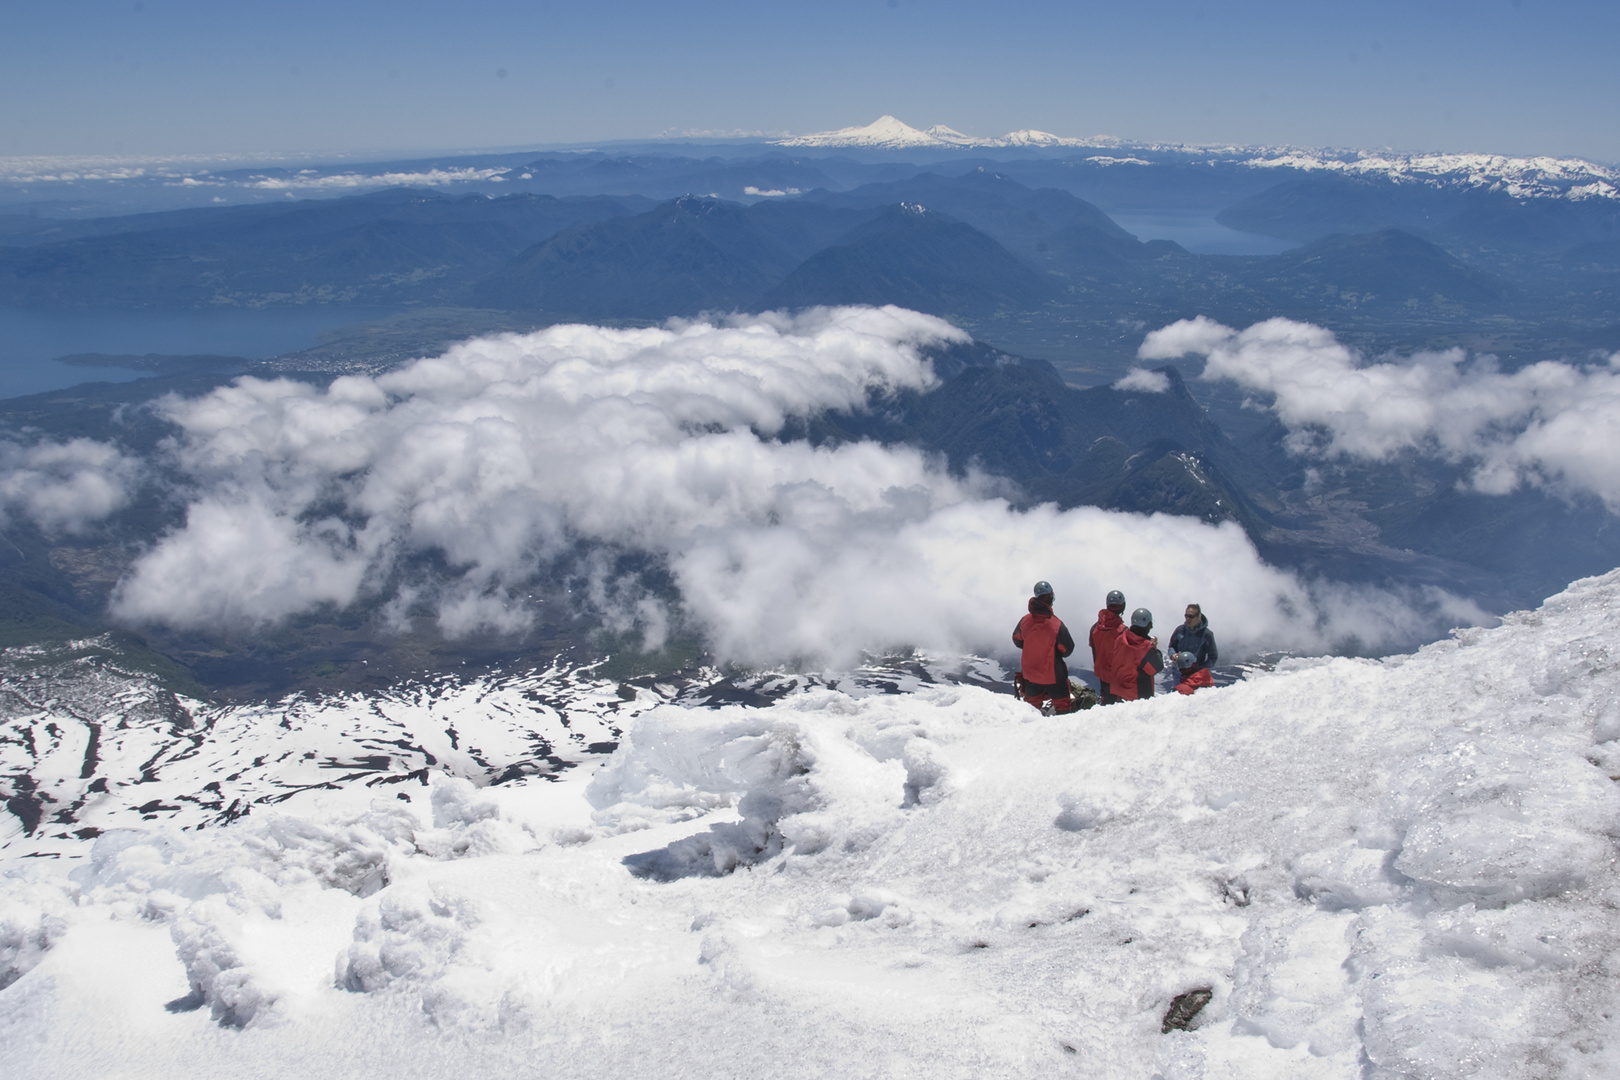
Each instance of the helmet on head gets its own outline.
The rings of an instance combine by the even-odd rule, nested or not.
[[[1181,669],[1187,669],[1196,666],[1197,658],[1193,653],[1185,651],[1175,652],[1173,659],[1177,667]]]
[[[1033,595],[1036,597],[1050,596],[1054,595],[1054,591],[1049,582],[1043,580],[1037,582],[1033,588]]]
[[[1112,590],[1107,594],[1105,602],[1107,606],[1119,605],[1122,609],[1126,601],[1123,593],[1118,590]]]
[[[1153,624],[1153,617],[1151,611],[1145,608],[1138,608],[1131,614],[1130,625],[1134,628],[1150,628]]]

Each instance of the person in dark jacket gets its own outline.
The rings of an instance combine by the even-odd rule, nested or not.
[[[1013,642],[1021,651],[1021,666],[1016,678],[1020,694],[1025,701],[1038,708],[1050,701],[1054,713],[1066,713],[1072,710],[1073,704],[1065,658],[1072,654],[1075,646],[1069,630],[1053,612],[1054,592],[1049,582],[1037,582],[1028,605],[1028,613],[1020,619],[1012,635]]]
[[[1125,629],[1122,617],[1126,604],[1124,594],[1118,590],[1108,592],[1105,602],[1105,608],[1099,611],[1097,620],[1089,632],[1088,639],[1093,658],[1093,669],[1099,681],[1099,699],[1102,704],[1111,704],[1121,699],[1110,690],[1108,679],[1113,667],[1118,637]]]
[[[1164,658],[1158,647],[1157,637],[1152,636],[1152,614],[1147,608],[1138,608],[1132,613],[1130,628],[1118,637],[1119,645],[1110,683],[1113,690],[1122,701],[1136,700],[1153,696],[1156,676],[1164,667]]]
[[[1208,671],[1218,660],[1218,651],[1214,637],[1199,604],[1189,604],[1185,610],[1185,622],[1177,627],[1170,637],[1169,647],[1172,654],[1185,652],[1191,654],[1195,664],[1181,672],[1183,682],[1192,677],[1197,679],[1200,686],[1214,685]]]

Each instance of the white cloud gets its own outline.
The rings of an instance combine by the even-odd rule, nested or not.
[[[1164,393],[1170,389],[1170,379],[1162,373],[1144,368],[1138,368],[1133,370],[1112,385],[1116,390],[1155,393]]]
[[[139,464],[109,444],[81,438],[62,443],[43,441],[30,445],[0,440],[0,525],[6,513],[21,513],[48,533],[78,533],[127,505],[139,476]]]
[[[1319,648],[1353,635],[1373,644],[1407,640],[1443,613],[1432,598],[1388,606],[1408,614],[1402,625],[1337,602],[1319,607],[1312,586],[1263,563],[1239,527],[1094,510],[1013,509],[988,477],[951,477],[941,462],[911,448],[859,443],[828,447],[778,438],[789,418],[864,405],[870,392],[934,386],[921,345],[968,338],[939,319],[891,307],[824,309],[626,331],[578,325],[475,341],[377,378],[342,377],[323,390],[299,382],[243,379],[196,400],[167,400],[162,411],[181,429],[171,453],[197,491],[185,525],[159,540],[118,587],[113,610],[126,619],[206,627],[272,622],[320,605],[378,600],[384,620],[400,621],[412,604],[433,604],[446,634],[522,629],[532,617],[525,590],[538,572],[584,556],[585,598],[616,630],[638,629],[656,645],[680,616],[701,630],[721,657],[746,662],[852,660],[860,651],[904,644],[935,649],[1003,650],[1031,583],[1044,577],[1058,586],[1061,610],[1083,631],[1108,588],[1124,588],[1134,604],[1161,609],[1166,629],[1183,603],[1198,599],[1222,626],[1227,649]],[[611,570],[613,551],[643,552],[668,571],[678,590],[677,611]],[[446,569],[428,582],[410,557],[428,554]]]
[[[1417,451],[1472,465],[1470,483],[1479,491],[1503,495],[1528,482],[1595,494],[1613,510],[1620,509],[1620,473],[1612,465],[1620,456],[1620,360],[1592,367],[1545,361],[1504,374],[1489,357],[1470,359],[1461,348],[1369,362],[1322,327],[1276,318],[1237,331],[1200,316],[1149,333],[1138,353],[1143,359],[1164,360],[1192,353],[1207,357],[1202,379],[1226,379],[1273,396],[1272,408],[1290,432],[1288,447],[1296,453],[1384,460],[1403,451]]]
[[[1138,351],[1138,358],[1145,360],[1171,360],[1190,353],[1207,355],[1216,348],[1226,344],[1236,335],[1234,330],[1201,315],[1189,320],[1185,319],[1149,333]]]
[[[251,187],[268,190],[341,190],[385,186],[441,186],[474,181],[502,181],[511,168],[458,168],[436,169],[408,172],[367,173],[353,172],[313,176],[315,170],[302,170],[300,174],[257,178],[250,183]]]
[[[354,600],[373,562],[372,555],[344,523],[332,518],[303,523],[269,492],[224,492],[208,494],[189,507],[185,526],[142,557],[135,577],[121,584],[114,610],[122,617],[136,621],[166,621],[181,626],[258,627],[328,604],[345,606]]]

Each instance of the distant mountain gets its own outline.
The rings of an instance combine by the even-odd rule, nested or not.
[[[1395,154],[1384,151],[1333,151],[1290,147],[1234,146],[1219,147],[1126,141],[1108,135],[1073,139],[1027,128],[1001,137],[976,137],[939,125],[921,131],[887,114],[870,124],[774,140],[775,145],[787,147],[899,150],[916,149],[1114,149],[1120,154],[1097,160],[1151,165],[1163,162],[1193,162],[1205,166],[1236,166],[1251,170],[1274,170],[1282,175],[1323,174],[1384,179],[1410,186],[1502,192],[1516,198],[1564,198],[1579,201],[1595,198],[1620,201],[1620,170],[1580,159],[1544,157],[1522,158],[1485,154]]]
[[[937,125],[924,131],[912,127],[887,113],[871,124],[775,140],[776,145],[788,147],[851,147],[881,149],[1005,147],[1106,147],[1118,145],[1119,140],[1104,135],[1088,139],[1066,138],[1033,129],[1023,129],[998,138],[984,138],[967,135],[943,125]]]
[[[997,171],[981,166],[958,176],[946,176],[932,171],[900,180],[867,184],[844,193],[812,192],[806,199],[843,207],[878,207],[904,202],[922,205],[971,225],[1027,259],[1041,262],[1058,236],[1075,234],[1077,230],[1105,244],[1112,243],[1122,253],[1139,246],[1138,241],[1097,207],[1055,187],[1034,190]]]
[[[859,228],[879,216],[886,207],[882,205],[857,207],[833,205],[802,199],[758,201],[748,209],[749,217],[777,243],[781,245],[798,260],[802,260],[825,248],[846,238]]]
[[[1254,288],[1273,298],[1281,311],[1303,310],[1322,311],[1337,307],[1406,314],[1444,312],[1490,304],[1502,298],[1502,288],[1439,247],[1402,230],[1391,228],[1365,234],[1333,236],[1268,259],[1256,261],[1242,277]]]
[[[1522,158],[1484,154],[1399,154],[1359,151],[1332,152],[1285,148],[1262,150],[1249,156],[1235,155],[1247,167],[1306,173],[1329,173],[1383,179],[1408,186],[1498,192],[1516,199],[1563,198],[1578,202],[1596,198],[1620,202],[1620,170],[1581,159],[1544,157]]]
[[[1106,386],[1081,389],[1067,386],[1049,363],[1006,355],[978,344],[946,351],[933,362],[945,385],[925,394],[908,393],[866,412],[829,414],[804,423],[802,434],[822,443],[862,438],[918,445],[944,454],[954,470],[976,467],[1018,481],[1030,502],[1054,501],[1061,506],[1094,505],[1145,512],[1189,512],[1210,520],[1257,521],[1248,498],[1237,493],[1237,481],[1227,481],[1223,470],[1234,470],[1259,487],[1263,474],[1247,467],[1240,452],[1187,390],[1178,369],[1165,368],[1169,389],[1162,393],[1127,392]],[[1177,462],[1170,471],[1182,479],[1167,482],[1160,461],[1168,454]]]
[[[708,310],[727,310],[747,305],[765,287],[784,278],[799,260],[767,234],[745,206],[708,198],[684,196],[643,214],[586,225],[565,231],[525,251],[472,288],[476,302],[490,306],[590,317],[659,318]]]
[[[631,213],[635,204],[604,197],[562,199],[526,193],[492,199],[480,195],[448,197],[436,192],[405,190],[312,202],[173,211],[96,223],[99,234],[23,247],[0,248],[0,305],[31,308],[249,306],[315,302],[388,303],[441,299],[534,242],[572,225]]]
[[[1437,234],[1454,246],[1491,253],[1522,254],[1552,254],[1598,242],[1620,240],[1620,199],[1516,199],[1501,193],[1474,201],[1439,227]]]
[[[1353,174],[1332,172],[1297,176],[1224,208],[1216,219],[1231,228],[1306,242],[1336,233],[1365,232],[1394,227],[1440,237],[1460,247],[1482,251],[1553,252],[1602,239],[1620,238],[1620,199],[1601,197],[1520,197],[1500,186],[1420,184],[1373,173]]]
[[[1215,217],[1222,224],[1238,230],[1306,242],[1338,233],[1368,232],[1391,227],[1412,230],[1432,230],[1465,209],[1471,199],[1467,192],[1416,185],[1395,185],[1384,178],[1330,172],[1299,175],[1224,208]]]
[[[895,304],[935,314],[985,314],[1006,309],[1028,309],[1058,296],[1056,281],[1029,268],[995,240],[972,227],[917,203],[900,203],[844,240],[811,256],[761,299],[762,306],[796,308],[819,304]]]
[[[641,195],[663,200],[687,193],[707,194],[734,201],[791,196],[818,188],[843,186],[816,161],[776,152],[742,159],[696,158],[668,155],[555,154],[538,157],[526,165],[519,181],[552,194],[592,194]]]
[[[1064,476],[1030,483],[1028,487],[1036,495],[1049,490],[1060,491],[1072,502],[1143,514],[1163,513],[1194,517],[1212,523],[1235,519],[1256,533],[1262,526],[1248,499],[1208,458],[1188,451],[1180,441],[1172,438],[1158,439],[1137,450],[1112,435],[1097,439],[1069,473]]]

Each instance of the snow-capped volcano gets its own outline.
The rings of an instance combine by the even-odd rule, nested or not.
[[[1169,160],[1188,157],[1258,169],[1340,172],[1349,175],[1383,178],[1394,182],[1504,191],[1516,198],[1620,199],[1620,170],[1580,159],[1546,157],[1515,157],[1486,154],[1399,154],[1387,151],[1350,151],[1258,146],[1208,146],[1160,143],[1131,143],[1108,135],[1074,139],[1028,128],[997,137],[974,137],[940,124],[921,131],[887,114],[868,125],[775,140],[776,145],[795,147],[842,147],[879,149],[949,148],[972,149],[1023,148],[1121,148],[1145,152]],[[1144,158],[1103,156],[1093,159],[1098,165],[1129,164],[1149,167],[1163,162]]]
[[[1541,608],[1389,660],[1307,659],[1223,688],[1045,718],[1006,694],[913,673],[845,682],[764,680],[718,694],[619,686],[560,671],[204,722],[143,707],[135,678],[109,678],[99,693],[59,670],[56,690],[7,681],[5,748],[12,817],[25,801],[15,764],[31,754],[30,792],[63,791],[92,774],[119,798],[185,801],[187,769],[228,805],[241,787],[339,748],[419,761],[425,777],[380,784],[358,758],[236,820],[164,817],[0,855],[0,1033],[8,1074],[45,1078],[89,1075],[421,1077],[542,1073],[581,1077],[907,1074],[1131,1078],[1508,1078],[1614,1075],[1620,1065],[1616,839],[1620,828],[1620,670],[1612,644],[1620,571],[1574,584]],[[181,743],[164,758],[118,742],[121,732],[154,724]],[[502,754],[575,761],[489,783]],[[533,726],[551,747],[496,741]]]
[[[1051,146],[1092,147],[1118,145],[1118,140],[1105,136],[1089,139],[1066,138],[1031,129],[1021,130],[999,138],[985,138],[967,135],[943,125],[937,125],[921,131],[887,114],[867,125],[774,140],[776,145],[791,147],[856,147],[878,149],[897,149],[947,147],[971,148],[980,147]]]

